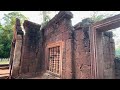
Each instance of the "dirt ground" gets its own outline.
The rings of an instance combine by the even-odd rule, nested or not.
[[[5,67],[4,69],[4,67],[0,67],[0,78],[9,76],[9,69]]]
[[[39,76],[39,75],[35,77],[29,78],[27,79],[60,79],[60,78],[52,75],[48,72],[46,72],[41,76]]]

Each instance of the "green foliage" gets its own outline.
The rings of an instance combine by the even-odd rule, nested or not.
[[[4,15],[3,19],[5,23],[4,24],[5,27],[4,28],[8,30],[9,29],[13,29],[13,27],[15,24],[16,17],[17,18],[19,18],[21,22],[21,25],[24,21],[24,20],[28,19],[27,18],[19,12],[10,12],[12,13],[4,14]]]
[[[42,11],[41,13],[43,20],[43,21],[41,24],[43,28],[49,21],[50,19],[49,13],[50,15],[50,11]]]
[[[58,11],[40,11],[40,15],[42,18],[41,28],[42,27],[44,27],[51,19],[50,14],[52,14],[56,15]]]
[[[10,33],[6,30],[4,30],[4,31],[0,37],[0,43],[1,51],[0,49],[1,53],[0,51],[0,57],[5,58],[9,57],[10,52],[10,48],[12,37],[12,33]]]
[[[12,13],[4,14],[4,17],[2,19],[4,20],[4,24],[2,26],[0,23],[0,58],[8,58],[10,55],[11,43],[13,35],[13,26],[14,28],[16,18],[19,18],[21,21],[22,24],[24,20],[27,19],[25,16],[18,12],[10,12]]]
[[[112,14],[99,14],[99,11],[94,11],[92,15],[91,14],[91,19],[95,22],[100,21],[108,17],[110,17],[114,15]]]
[[[115,56],[120,58],[120,48],[116,48],[115,52]]]
[[[50,12],[48,11],[43,11],[43,23],[48,22],[50,19],[50,15],[49,17]]]
[[[3,30],[3,28],[1,24],[0,25],[0,36],[2,34]]]
[[[48,15],[47,17],[46,15],[45,20],[41,25],[43,27],[48,23],[50,19]]]

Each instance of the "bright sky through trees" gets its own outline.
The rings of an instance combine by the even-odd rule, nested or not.
[[[74,25],[81,21],[82,19],[87,18],[92,16],[93,12],[94,11],[70,11],[73,13],[72,24],[73,25]],[[22,14],[29,18],[29,20],[36,23],[41,24],[42,20],[42,16],[40,16],[40,11],[20,11]],[[99,11],[99,14],[112,14],[117,15],[115,14],[120,14],[120,11]],[[13,11],[0,11],[0,21],[4,15],[5,14],[12,12]],[[119,28],[115,31],[113,32],[118,35],[117,36],[117,37],[114,38],[120,38],[120,33]],[[54,12],[50,14],[51,19],[53,16],[54,18],[55,13]],[[4,23],[4,21],[1,22]]]
[[[73,13],[72,24],[73,26],[79,22],[80,22],[85,18],[89,18],[99,16],[103,15],[101,16],[107,16],[105,15],[110,16],[111,14],[113,15],[120,14],[120,11],[71,11]],[[43,22],[43,17],[41,13],[41,11],[17,11],[19,12],[23,15],[28,18],[28,20],[35,23],[42,24]],[[119,55],[120,57],[120,28],[115,29],[113,31],[114,35],[113,39],[114,37],[115,43],[116,51]],[[5,25],[5,21],[2,19],[4,16],[4,14],[7,14],[13,12],[18,12],[16,11],[0,11],[0,22],[2,25],[3,26]],[[57,15],[58,11],[54,12],[56,11],[51,11],[49,14],[51,19],[52,18],[55,16],[56,13]],[[1,29],[0,32],[3,32]],[[95,13],[97,12],[97,16]],[[96,21],[96,18],[95,19]]]
[[[70,11],[73,13],[72,24],[73,25],[74,25],[79,22],[83,19],[89,17],[93,14],[93,11]],[[33,22],[41,24],[40,23],[42,22],[41,18],[42,19],[40,15],[40,11],[20,11],[22,14],[29,18],[29,20]],[[120,14],[120,11],[99,11],[100,13],[98,14]],[[1,19],[5,13],[6,14],[13,11],[0,11],[0,21]],[[55,14],[53,13],[52,12],[50,16],[52,17],[50,18],[54,17]]]

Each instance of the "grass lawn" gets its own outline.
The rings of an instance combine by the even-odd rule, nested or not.
[[[9,61],[7,60],[3,60],[1,61],[0,59],[0,64],[9,64]]]

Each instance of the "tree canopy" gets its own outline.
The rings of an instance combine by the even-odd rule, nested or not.
[[[4,14],[4,15],[2,19],[4,22],[3,26],[0,22],[0,58],[8,58],[10,55],[11,44],[13,33],[13,26],[14,28],[16,18],[19,18],[21,21],[21,23],[24,23],[22,22],[28,18],[26,17],[19,12],[10,12],[12,13]]]
[[[24,15],[19,12],[10,12],[12,13],[4,14],[3,19],[2,17],[3,22],[0,21],[0,58],[8,58],[10,56],[10,52],[11,44],[13,33],[13,26],[14,28],[16,18],[19,18],[21,22],[21,25],[24,21],[24,20],[28,19],[28,18],[24,16]],[[99,14],[99,13],[98,11],[94,11],[90,18],[95,22],[99,21],[108,17],[112,16],[114,14]],[[40,15],[43,19],[42,26],[45,26],[47,23],[51,18],[50,16],[51,12],[54,13],[56,13],[56,11],[41,11],[40,13],[42,14]],[[117,56],[119,55],[120,57],[120,47],[119,47],[117,48],[116,49],[116,54]],[[1,24],[2,23],[4,24]]]
[[[113,16],[113,14],[100,14],[99,11],[93,11],[93,13],[90,18],[95,22],[102,20],[109,17]]]
[[[56,11],[41,11],[40,14],[41,17],[42,15],[42,23],[41,24],[43,28],[51,19],[50,14],[52,13],[56,14],[58,12]]]

